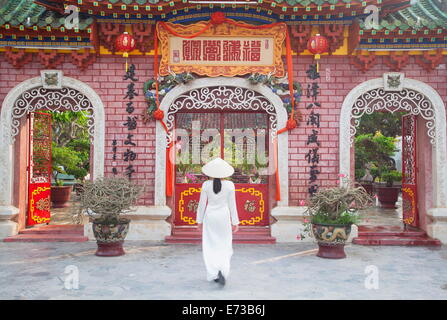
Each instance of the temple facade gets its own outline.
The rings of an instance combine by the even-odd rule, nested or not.
[[[402,155],[409,184],[402,188],[404,217],[402,223],[423,231],[430,237],[447,243],[447,169],[446,165],[447,41],[447,2],[432,0],[407,1],[395,0],[263,0],[241,1],[139,0],[49,0],[43,1],[20,0],[7,2],[0,10],[0,234],[1,239],[15,236],[28,227],[30,217],[42,218],[33,206],[48,195],[30,187],[34,180],[29,146],[36,137],[29,121],[30,115],[41,110],[86,111],[91,139],[90,178],[123,174],[146,188],[134,213],[128,215],[132,220],[127,240],[160,240],[172,243],[197,243],[201,239],[195,228],[197,203],[203,177],[199,169],[207,159],[219,155],[235,164],[236,172],[232,178],[236,185],[241,230],[234,240],[244,243],[296,242],[306,219],[306,200],[319,189],[334,186],[354,177],[354,154],[353,141],[360,118],[373,112],[405,111],[412,118],[409,140],[413,151]],[[248,159],[250,147],[256,150],[256,157],[239,163],[234,156],[238,151]],[[84,220],[84,236],[94,240],[87,215]],[[135,44],[128,53],[124,42],[128,35]],[[315,48],[309,46],[317,40]]]

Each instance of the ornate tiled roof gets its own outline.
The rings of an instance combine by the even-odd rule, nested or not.
[[[361,39],[358,49],[375,49],[379,48],[388,49],[424,49],[447,48],[447,0],[419,0],[411,6],[381,17],[378,25],[374,25],[371,29],[366,28],[364,23],[359,24],[361,28],[360,33]]]
[[[22,26],[26,28],[34,26],[41,27],[45,27],[49,26],[53,28],[59,28],[64,25],[65,16],[59,12],[51,10],[41,5],[37,4],[32,0],[9,0],[4,2],[0,9],[0,25],[9,25],[15,27]],[[84,30],[93,22],[93,18],[89,17],[86,18],[80,17],[79,29]]]
[[[88,46],[90,36],[97,23],[100,29],[106,25],[115,26],[126,24],[139,25],[148,33],[145,37],[149,37],[150,29],[148,25],[160,20],[178,23],[191,23],[208,19],[213,12],[224,11],[228,18],[258,24],[284,21],[290,25],[324,25],[334,27],[342,34],[343,25],[359,26],[350,29],[355,30],[353,37],[360,34],[361,40],[359,44],[361,49],[380,48],[409,48],[416,43],[425,48],[447,48],[447,0],[418,0],[411,6],[409,0],[247,0],[252,4],[198,4],[189,0],[5,0],[0,0],[0,46],[9,46],[15,42],[28,43],[34,40],[48,44],[69,42],[73,45]],[[64,11],[66,5],[74,5],[80,9],[80,19],[79,30],[67,30],[64,25],[65,18]],[[374,5],[381,9],[379,24],[368,30],[362,22],[368,14],[364,12],[366,7]]]
[[[379,31],[383,29],[392,30],[399,29],[401,30],[414,29],[418,30],[423,28],[427,28],[431,30],[438,28],[447,28],[447,1],[431,0],[419,0],[412,6],[387,15],[387,16],[380,19],[380,24],[374,28]],[[360,25],[364,28],[363,24]]]

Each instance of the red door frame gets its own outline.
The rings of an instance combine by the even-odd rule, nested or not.
[[[402,117],[402,206],[403,222],[405,227],[419,227],[418,201],[417,192],[417,178],[418,174],[417,161],[417,116],[411,115],[406,115]]]
[[[28,139],[29,152],[28,157],[28,202],[27,209],[26,226],[30,226],[43,223],[49,223],[51,216],[50,212],[51,204],[51,184],[52,168],[51,164],[52,150],[52,137],[51,114],[40,112],[33,112],[28,115],[29,132]],[[42,171],[35,172],[42,175],[36,179],[34,176],[35,171],[34,146],[36,142],[41,142],[41,160],[47,161],[37,169]],[[43,119],[41,122],[45,128],[41,131],[42,137],[36,137],[34,130],[36,123],[36,117]],[[46,152],[44,148],[48,148]]]
[[[248,210],[253,210],[253,205],[259,211],[260,216],[249,219],[241,219],[241,226],[251,226],[270,227],[270,219],[269,194],[271,179],[267,174],[267,182],[263,184],[236,183],[237,198],[236,198],[239,215],[241,217],[241,209]],[[192,214],[192,211],[196,210],[201,189],[201,184],[177,183],[175,180],[174,185],[173,209],[174,213],[172,221],[174,227],[196,226],[195,220],[190,216],[183,216],[183,212],[188,211]],[[224,123],[225,115],[230,113],[226,110],[206,110],[206,113],[218,113],[220,116],[220,126],[219,130],[220,134],[221,158],[224,158],[224,128]],[[204,111],[192,110],[181,110],[176,113],[175,122],[175,127],[177,127],[177,114],[182,113],[200,113]],[[231,110],[231,113],[260,113],[264,114],[263,112],[246,110]],[[266,121],[266,137],[269,137],[269,126],[270,120],[267,114]],[[176,167],[174,162],[174,179],[176,179]],[[184,202],[186,197],[189,197],[189,204]]]

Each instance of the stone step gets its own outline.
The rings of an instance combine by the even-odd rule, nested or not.
[[[267,237],[259,238],[260,237],[252,238],[244,238],[240,237],[242,238],[233,238],[233,243],[236,244],[275,244],[276,242],[276,238],[271,237]],[[173,243],[182,244],[201,244],[201,237],[197,238],[187,237],[173,236],[169,236],[165,238],[166,243],[168,243],[175,244]]]
[[[422,231],[411,231],[391,232],[363,232],[359,231],[358,234],[359,237],[375,237],[373,236],[382,237],[392,236],[403,237],[422,237],[426,236],[426,233]]]
[[[82,235],[72,234],[19,234],[17,235],[8,237],[2,240],[5,242],[83,242],[88,241],[88,237]]]
[[[272,244],[276,243],[276,239],[270,235],[270,229],[268,228],[244,227],[240,227],[239,231],[233,235],[233,243],[249,243],[268,244]],[[195,227],[181,227],[179,228],[174,228],[172,235],[166,237],[165,240],[168,243],[193,243],[197,244],[201,243],[201,235]]]
[[[45,226],[30,228],[19,231],[19,234],[68,234],[72,235],[74,234],[79,235],[83,235],[83,229],[84,229],[82,225],[61,225],[55,226],[47,225],[49,226]]]
[[[376,246],[380,245],[395,246],[440,246],[441,244],[440,240],[435,239],[425,236],[426,237],[394,236],[389,235],[385,236],[384,235],[380,236],[358,237],[353,239],[352,243],[359,245],[367,245]]]

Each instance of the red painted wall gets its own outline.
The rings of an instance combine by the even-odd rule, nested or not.
[[[361,72],[351,65],[346,57],[330,57],[324,56],[320,63],[321,78],[318,82],[322,92],[318,100],[323,105],[318,111],[321,115],[321,127],[319,131],[320,151],[320,171],[318,183],[323,187],[336,185],[338,181],[338,154],[339,116],[343,100],[352,88],[367,80],[382,77],[382,73],[391,71],[386,65],[379,63],[366,73]],[[128,81],[123,81],[124,69],[124,59],[118,56],[102,56],[83,73],[68,61],[56,68],[63,70],[65,76],[72,77],[84,82],[93,88],[104,102],[106,115],[105,168],[106,174],[112,174],[112,139],[118,140],[117,165],[118,171],[123,172],[127,163],[122,160],[122,155],[126,149],[123,143],[127,135],[127,128],[122,125],[127,119],[124,97]],[[305,155],[310,147],[306,146],[307,136],[311,133],[312,127],[305,125],[310,111],[304,108],[309,100],[304,95],[300,107],[304,119],[300,126],[289,133],[289,179],[290,205],[298,205],[299,201],[307,197],[309,167]],[[134,132],[133,141],[138,145],[131,149],[138,153],[138,158],[133,162],[136,172],[132,177],[147,182],[147,190],[141,202],[142,205],[152,205],[154,201],[155,130],[155,122],[144,125],[140,117],[138,127]],[[36,59],[22,69],[14,69],[0,54],[0,104],[10,89],[23,81],[40,75],[41,65]],[[414,58],[410,58],[410,63],[402,71],[407,77],[423,81],[437,90],[447,105],[447,71],[445,66],[427,74],[422,68],[414,63]],[[146,107],[143,94],[141,90],[144,81],[153,75],[152,57],[131,57],[128,61],[135,64],[139,80],[136,86],[140,95],[134,99],[135,115],[140,115]],[[305,71],[312,61],[311,57],[294,57],[294,71],[296,80],[300,82],[304,90],[311,81],[307,79]],[[381,62],[383,58],[379,57],[377,61]]]

